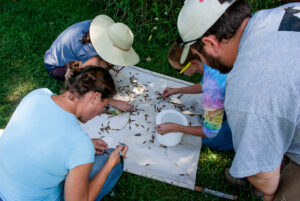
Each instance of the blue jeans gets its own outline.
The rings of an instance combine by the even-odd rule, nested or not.
[[[95,200],[96,201],[98,201],[102,199],[115,185],[119,179],[123,171],[123,164],[119,163],[112,169],[112,170],[108,176],[100,192]],[[92,179],[101,169],[106,162],[109,157],[110,153],[115,149],[109,149],[108,152],[101,155],[95,155],[95,159],[92,167],[91,170],[89,178]]]
[[[221,151],[226,150],[233,149],[232,136],[231,131],[228,124],[227,120],[224,120],[222,124],[222,126],[218,134],[213,138],[202,138],[202,144],[206,145],[207,146],[212,150]]]

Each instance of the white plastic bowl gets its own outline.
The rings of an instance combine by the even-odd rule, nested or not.
[[[156,119],[156,125],[158,125],[164,123],[171,122],[169,123],[174,123],[186,126],[188,125],[188,121],[186,117],[181,113],[175,110],[164,110],[157,114]],[[159,143],[165,146],[175,146],[179,144],[182,138],[183,134],[184,133],[178,132],[171,132],[164,135],[161,135],[156,132],[156,138]]]

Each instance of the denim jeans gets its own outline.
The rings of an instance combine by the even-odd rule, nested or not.
[[[202,138],[202,144],[203,144],[207,146],[212,150],[220,151],[233,149],[232,135],[227,120],[224,120],[222,124],[222,126],[218,134],[213,138]]]
[[[95,200],[96,201],[98,201],[102,199],[115,185],[119,179],[123,171],[123,164],[119,163],[111,170],[111,171],[106,180],[100,192]],[[91,170],[89,178],[91,179],[99,172],[106,162],[109,157],[110,153],[115,149],[109,149],[108,152],[101,155],[95,155],[95,159],[92,167]],[[62,196],[63,198],[65,197],[63,196]]]

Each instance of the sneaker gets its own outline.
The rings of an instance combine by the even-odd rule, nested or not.
[[[249,180],[248,182],[247,178],[236,178],[232,176],[229,172],[229,168],[226,168],[224,173],[225,175],[226,180],[232,185],[238,188],[246,190],[249,189],[250,185]]]
[[[251,191],[251,194],[253,194],[258,197],[262,199],[263,199],[264,196],[262,192],[261,192],[252,185],[250,183],[247,178],[236,178],[231,175],[229,171],[229,168],[226,168],[224,173],[225,175],[226,180],[232,185],[242,190],[246,190]]]
[[[260,191],[254,187],[253,186],[254,190],[251,191],[251,193],[258,197],[262,199],[264,198],[264,194]]]

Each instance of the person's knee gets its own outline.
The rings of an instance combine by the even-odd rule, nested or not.
[[[120,176],[122,174],[124,167],[123,163],[119,162],[112,170],[112,174],[116,176]]]
[[[103,155],[97,155],[96,154],[94,163],[92,167],[92,172],[91,176],[94,176],[95,174],[96,173],[101,170],[101,169],[107,161],[109,157],[111,152],[115,150],[113,148],[109,148],[107,153],[101,154]],[[110,175],[115,176],[120,176],[122,174],[124,166],[120,161],[118,164],[114,166],[110,173]]]

